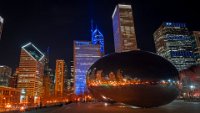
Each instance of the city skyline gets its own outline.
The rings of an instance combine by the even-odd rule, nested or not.
[[[132,0],[106,1],[98,1],[86,0],[86,2],[80,1],[77,0],[73,2],[63,1],[62,0],[56,1],[40,1],[24,2],[23,0],[17,1],[14,5],[10,5],[9,1],[1,1],[0,8],[0,14],[4,19],[4,27],[0,43],[0,51],[2,52],[6,48],[7,52],[1,54],[0,61],[1,65],[6,65],[12,67],[14,70],[18,65],[19,59],[20,47],[26,43],[33,42],[39,49],[40,47],[43,53],[50,46],[50,67],[55,68],[55,59],[65,59],[68,65],[71,57],[72,59],[73,44],[73,40],[91,40],[90,31],[90,22],[92,18],[95,24],[97,24],[100,31],[104,34],[105,46],[105,52],[106,54],[114,52],[114,42],[112,30],[112,17],[111,17],[115,7],[118,3],[127,4],[131,4],[134,12],[133,16],[135,25],[136,35],[138,46],[141,50],[145,50],[155,52],[154,44],[153,39],[153,32],[159,27],[161,23],[165,21],[182,22],[186,23],[190,31],[196,31],[200,30],[199,23],[200,18],[192,12],[198,11],[197,7],[195,10],[195,2],[174,1],[170,0],[166,1],[141,1],[137,0],[133,1]],[[168,4],[162,6],[161,4]],[[188,8],[192,6],[194,8]],[[11,60],[4,60],[9,59]]]

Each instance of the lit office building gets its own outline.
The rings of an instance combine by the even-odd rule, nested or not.
[[[29,43],[21,47],[21,52],[19,65],[18,70],[18,79],[17,88],[20,89],[21,93],[20,100],[21,103],[25,102],[34,103],[40,103],[40,97],[42,96],[43,90],[42,92],[43,84],[44,66],[44,54],[35,46],[31,43]]]
[[[188,67],[196,63],[194,56],[193,49],[192,44],[193,46],[193,38],[190,34],[185,24],[183,23],[178,23],[164,22],[154,33],[154,38],[156,50],[157,54],[167,59],[172,62],[179,71]]]
[[[51,68],[50,69],[51,75],[50,73],[51,84],[50,88],[51,96],[55,95],[55,74]]]
[[[90,43],[92,42],[86,41],[74,41],[74,45],[73,49],[74,53],[73,52],[74,64],[74,86],[75,94],[78,95],[84,94],[87,90],[86,85],[86,77],[87,71],[93,63],[99,59],[102,55],[100,49],[100,45],[94,45]]]
[[[70,73],[71,77],[74,77],[74,61],[72,59],[70,62],[70,70],[71,72]]]
[[[195,58],[197,63],[200,64],[200,31],[193,31],[194,43],[193,42],[194,46],[194,52]]]
[[[74,62],[72,59],[70,62],[70,77],[68,79],[68,83],[66,84],[68,84],[67,88],[69,91],[73,91],[74,89],[73,85],[74,87]]]
[[[10,105],[11,107],[14,106],[12,107],[18,106],[18,105],[20,101],[20,91],[18,89],[4,86],[0,86],[0,112],[9,112],[7,111],[6,111],[5,106],[9,107]]]
[[[16,88],[17,88],[17,82],[18,78],[17,80],[18,76],[17,70],[18,70],[17,68],[16,71],[12,74],[10,79],[9,82],[9,87]]]
[[[43,78],[43,97],[46,98],[50,97],[51,95],[51,80],[50,76],[46,75],[44,75]]]
[[[54,78],[51,77],[54,76],[52,70],[49,66],[49,55],[50,49],[49,46],[45,54],[44,61],[44,70],[43,85],[44,91],[43,95],[45,95],[42,97],[46,98],[50,98],[48,97],[54,96],[54,88],[55,90],[54,83]]]
[[[1,41],[1,36],[3,28],[3,23],[4,21],[2,17],[0,15],[0,39]]]
[[[13,70],[9,67],[4,65],[0,65],[0,86],[7,86],[8,88],[9,84],[9,81],[11,77],[12,71]]]
[[[124,52],[133,50],[137,50],[137,44],[135,31],[134,24],[134,19],[132,13],[132,9],[131,5],[124,5],[120,4],[118,5],[117,5],[114,11],[112,16],[113,26],[114,42],[115,48],[115,52]]]
[[[67,95],[68,91],[69,79],[68,72],[68,68],[66,63],[65,62],[64,73],[65,71],[64,78],[64,93],[63,93],[65,97]]]
[[[55,96],[63,96],[64,88],[64,78],[66,77],[66,73],[65,62],[64,60],[56,60],[56,64],[55,77]]]

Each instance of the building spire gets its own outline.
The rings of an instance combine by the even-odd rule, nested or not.
[[[94,30],[93,25],[93,19],[91,19],[91,34],[92,34]]]
[[[96,23],[96,30],[98,30],[98,27]]]

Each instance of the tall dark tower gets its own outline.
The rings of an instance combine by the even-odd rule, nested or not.
[[[94,30],[93,24],[93,20],[91,20],[91,40],[92,44],[95,44],[93,45],[99,44],[100,46],[100,50],[103,55],[104,53],[104,36],[103,35],[99,30],[97,26],[96,27]]]
[[[49,67],[49,54],[50,48],[48,47],[46,52],[45,55],[45,60],[44,61],[45,65],[44,70],[47,71],[48,71]]]
[[[118,4],[115,9],[112,16],[113,26],[114,44],[115,48],[115,52],[125,52],[134,50],[138,50],[136,38],[134,23],[133,13],[131,5],[128,5]]]
[[[55,89],[54,85],[55,77],[53,73],[53,70],[50,68],[49,63],[50,60],[49,59],[50,47],[48,47],[46,52],[45,52],[44,67],[44,76],[43,80],[44,94],[46,96],[43,96],[48,98],[48,96],[50,96],[54,95],[54,89]]]

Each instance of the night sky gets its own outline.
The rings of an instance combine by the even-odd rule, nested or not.
[[[90,22],[92,18],[97,25],[100,30],[104,35],[105,47],[106,54],[114,52],[114,40],[112,30],[112,19],[111,17],[115,7],[118,3],[131,4],[133,9],[133,13],[137,39],[138,45],[141,50],[151,51],[153,52],[155,51],[153,39],[153,32],[160,26],[163,21],[182,22],[186,23],[190,31],[195,30],[200,30],[200,7],[196,0],[0,0],[0,14],[4,19],[4,24],[3,33],[0,42],[0,65],[6,65],[12,67],[14,70],[19,64],[19,59],[21,46],[29,42],[31,42],[43,52],[45,52],[48,47],[50,47],[50,66],[54,69],[56,59],[65,59],[69,66],[69,62],[73,55],[73,40],[90,40]]]

